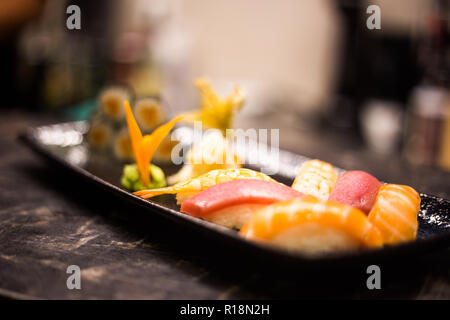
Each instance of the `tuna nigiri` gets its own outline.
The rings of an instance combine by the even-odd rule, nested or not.
[[[318,160],[310,160],[303,163],[291,187],[307,195],[311,195],[323,200],[326,200],[330,194],[333,187],[336,182],[338,175],[335,169],[331,164]]]
[[[390,184],[386,184],[381,187],[379,191],[373,207],[369,214],[368,218],[380,231],[382,235],[384,243],[389,244],[412,240],[416,238],[418,226],[417,216],[420,209],[420,205],[421,199],[418,193],[412,188],[408,186]]]
[[[297,250],[309,254],[315,254],[368,247],[382,247],[382,238],[380,233],[363,212],[350,206],[329,201],[325,201],[312,197],[306,197],[276,203],[268,206],[255,213],[243,227],[239,234],[246,238],[267,242],[292,250]]]
[[[144,190],[133,193],[145,199],[164,194],[176,194],[177,203],[179,204],[187,200],[193,196],[217,184],[232,180],[253,179],[276,182],[276,181],[263,173],[244,168],[238,169],[220,169],[209,171],[209,172],[184,182],[179,183],[169,187],[154,189]]]
[[[347,171],[339,177],[330,195],[329,200],[349,205],[357,208],[368,214],[374,204],[378,191],[382,184],[373,176],[363,171]]]
[[[197,217],[231,228],[240,229],[253,213],[267,205],[277,202],[294,198],[299,198],[303,196],[300,192],[282,184],[269,181],[250,179],[244,180],[234,180],[218,184],[196,195],[188,200],[183,202],[181,206],[181,211],[195,217]]]

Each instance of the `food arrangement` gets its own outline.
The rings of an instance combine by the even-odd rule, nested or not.
[[[216,170],[202,176],[174,186],[158,189],[144,190],[134,193],[144,198],[148,198],[166,193],[176,193],[181,212],[230,228],[240,230],[239,234],[245,238],[311,254],[316,254],[346,250],[377,247],[416,239],[418,226],[417,217],[420,207],[420,195],[411,187],[392,184],[382,185],[376,178],[362,171],[349,171],[341,175],[331,187],[328,199],[317,197],[317,190],[329,183],[329,170],[319,175],[315,168],[314,184],[309,180],[310,188],[303,187],[301,192],[294,188],[299,182],[299,177],[311,174],[304,168],[315,167],[319,160],[311,160],[304,163],[292,187],[279,183],[261,173],[245,169]],[[244,172],[249,174],[238,174]]]
[[[122,186],[142,198],[147,199],[165,194],[174,194],[182,213],[228,228],[238,230],[240,236],[246,239],[311,255],[378,247],[414,240],[417,236],[418,224],[417,216],[420,209],[421,197],[412,187],[382,183],[365,171],[348,171],[339,175],[337,170],[330,164],[317,159],[304,162],[291,186],[280,183],[264,173],[242,167],[244,163],[235,152],[224,134],[231,126],[233,115],[241,107],[244,100],[238,87],[225,99],[219,99],[206,80],[201,79],[196,82],[202,97],[200,110],[182,114],[161,125],[162,109],[151,101],[142,101],[134,111],[143,121],[137,121],[129,102],[125,100],[122,112],[110,105],[109,114],[122,114],[126,121],[131,149],[136,163],[125,164],[121,181]],[[185,164],[177,173],[166,180],[163,170],[151,161],[161,143],[168,143],[168,134],[179,121],[202,121],[206,127],[215,127],[218,131],[205,137],[199,142],[193,144],[185,156]],[[143,135],[140,128],[153,128],[151,133]],[[224,161],[225,157],[233,161]]]

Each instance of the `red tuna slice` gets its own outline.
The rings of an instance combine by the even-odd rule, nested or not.
[[[181,211],[195,217],[203,217],[222,209],[233,206],[247,204],[269,204],[294,198],[303,197],[303,194],[285,185],[279,183],[253,179],[246,179],[244,180],[234,180],[218,184],[206,190],[183,202],[181,206]]]
[[[347,171],[338,178],[336,183],[329,196],[329,200],[355,207],[361,210],[367,214],[369,213],[375,201],[378,191],[382,184],[373,176],[363,171]]]

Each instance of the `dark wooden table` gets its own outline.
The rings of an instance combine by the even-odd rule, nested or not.
[[[366,286],[367,275],[363,265],[346,270],[338,268],[308,271],[299,270],[297,277],[280,275],[277,269],[272,274],[262,273],[256,268],[245,268],[240,261],[219,258],[221,248],[205,243],[205,239],[183,230],[160,218],[136,216],[136,209],[98,190],[69,173],[50,166],[17,141],[17,134],[26,127],[59,122],[53,116],[17,111],[2,111],[0,117],[0,296],[13,298],[85,299],[155,299],[328,298],[389,298],[450,299],[450,249],[436,251],[420,257],[412,257],[406,261],[382,264],[382,290],[368,290]],[[413,185],[421,191],[450,198],[450,175],[439,170],[409,167],[398,158],[377,156],[363,150],[358,144],[334,135],[316,135],[306,132],[294,132],[293,126],[286,125],[281,131],[281,146],[308,156],[321,158],[344,168],[356,168],[370,171],[382,180]],[[68,290],[66,284],[68,265],[78,265],[81,269],[81,290]]]

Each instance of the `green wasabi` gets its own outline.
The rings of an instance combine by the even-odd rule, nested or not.
[[[136,164],[124,165],[122,176],[121,179],[121,183],[123,187],[132,192],[148,189],[161,188],[167,186],[166,181],[164,173],[162,169],[155,165],[151,164],[150,165],[149,169],[151,177],[151,181],[149,186],[144,186],[139,176],[139,172]]]

